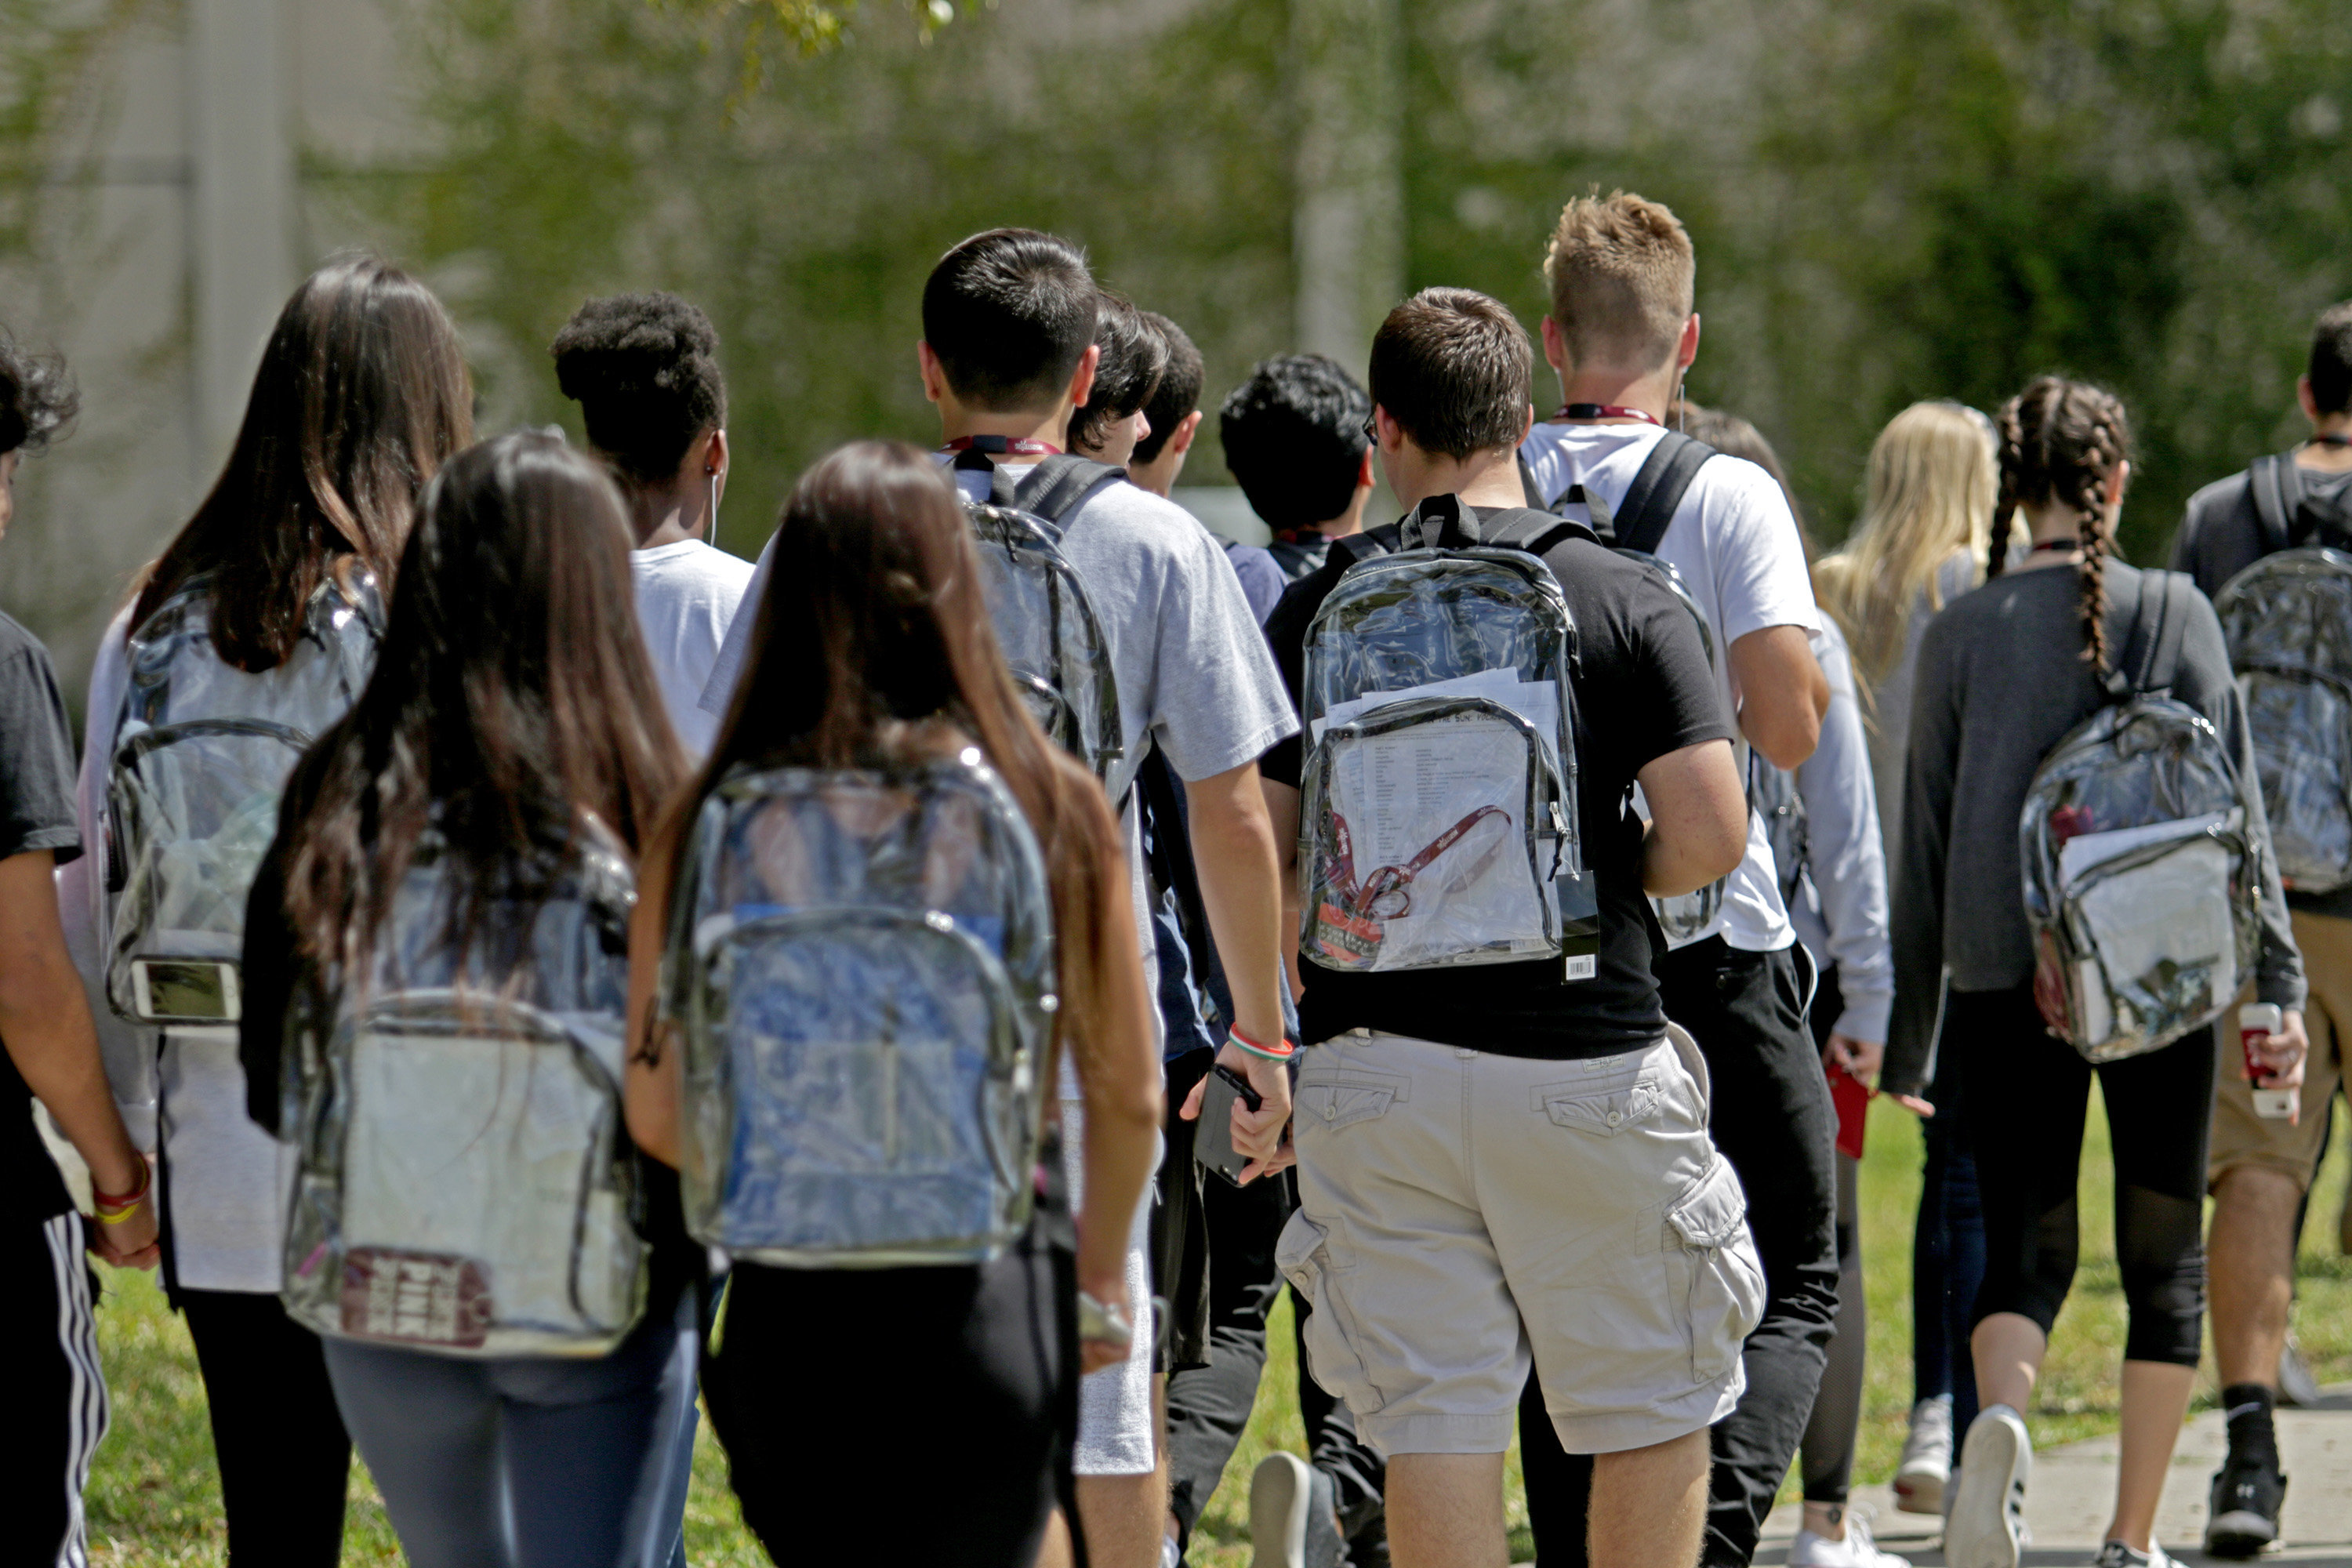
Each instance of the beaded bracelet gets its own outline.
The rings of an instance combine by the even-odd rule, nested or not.
[[[1229,1042],[1249,1055],[1270,1061],[1286,1062],[1295,1054],[1297,1048],[1287,1038],[1282,1041],[1278,1049],[1262,1046],[1249,1039],[1237,1029],[1229,1030]]]

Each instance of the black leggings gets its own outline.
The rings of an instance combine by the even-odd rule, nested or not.
[[[2201,1217],[2216,1066],[2216,1034],[2202,1028],[2156,1051],[2095,1068],[2047,1032],[2029,985],[2001,991],[1951,994],[1943,1026],[1944,1046],[1959,1062],[1982,1201],[1987,1264],[1970,1324],[1997,1313],[2022,1314],[2048,1333],[2071,1287],[2078,1255],[2077,1185],[2089,1086],[2095,1072],[2107,1112],[2115,1168],[2115,1225],[2119,1271],[2130,1314],[2124,1359],[2194,1367],[2199,1363],[2205,1289]]]
[[[340,1561],[352,1447],[330,1383],[319,1337],[287,1315],[275,1294],[182,1289],[177,1293],[197,1353],[220,1469],[231,1568],[331,1568]]]

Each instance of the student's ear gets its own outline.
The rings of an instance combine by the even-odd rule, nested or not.
[[[1695,310],[1685,323],[1676,351],[1675,368],[1685,373],[1696,360],[1701,335],[1701,317]]]
[[[2119,460],[2110,471],[2103,485],[2103,502],[2105,510],[2112,514],[2119,509],[2126,490],[2131,470],[2131,464],[2127,458]]]
[[[2308,374],[2298,376],[2296,386],[2297,400],[2302,412],[2315,428],[2320,422],[2321,418],[2312,389]]]
[[[1074,409],[1083,407],[1091,393],[1095,380],[1100,354],[1099,345],[1090,343],[1083,353],[1079,363],[1074,371],[1067,389],[1070,406]]]
[[[703,463],[703,472],[723,485],[730,465],[730,451],[726,433],[723,427],[712,429],[709,435]]]
[[[1512,443],[1514,451],[1527,440],[1535,421],[1535,409],[1533,405],[1528,405],[1525,410],[1526,416],[1519,437]]]
[[[1541,321],[1540,331],[1546,361],[1559,374],[1566,375],[1569,370],[1563,333],[1557,321],[1548,313]]]
[[[1375,486],[1378,478],[1373,468],[1377,447],[1368,447],[1360,458],[1359,471],[1356,480],[1356,488],[1360,491],[1368,491]]]
[[[1204,416],[1202,411],[1196,410],[1187,416],[1179,425],[1162,449],[1180,454],[1188,452],[1194,440]]]
[[[935,405],[941,404],[949,389],[940,361],[926,341],[919,341],[918,349],[919,366],[926,399]]]

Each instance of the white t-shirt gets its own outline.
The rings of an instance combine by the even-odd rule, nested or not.
[[[1727,714],[1736,715],[1727,649],[1751,631],[1794,625],[1814,634],[1822,626],[1794,519],[1777,483],[1760,466],[1720,454],[1700,467],[1654,553],[1677,571],[1715,632],[1718,686]],[[1545,424],[1537,424],[1520,449],[1546,503],[1579,483],[1617,510],[1664,429],[1652,426]],[[1721,914],[1690,942],[1718,934],[1734,949],[1764,952],[1788,947],[1794,934],[1777,887],[1771,854],[1759,820],[1750,814],[1748,856],[1727,882]],[[1581,504],[1562,509],[1572,520],[1590,521]]]
[[[700,700],[753,574],[753,565],[696,538],[632,552],[630,560],[641,630],[664,701],[682,744],[696,760],[709,753],[724,708],[706,712]]]

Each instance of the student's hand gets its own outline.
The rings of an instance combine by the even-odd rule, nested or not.
[[[1884,1043],[1865,1041],[1833,1031],[1822,1050],[1824,1064],[1836,1066],[1864,1085],[1874,1085],[1883,1067],[1885,1049]]]
[[[89,1251],[110,1266],[120,1268],[153,1269],[160,1260],[159,1223],[152,1194],[127,1215],[110,1224],[91,1219],[87,1226]]]
[[[1217,1054],[1216,1062],[1244,1075],[1261,1098],[1261,1108],[1254,1114],[1238,1096],[1233,1105],[1232,1141],[1235,1150],[1251,1157],[1236,1180],[1243,1185],[1293,1163],[1283,1136],[1291,1118],[1291,1088],[1287,1064],[1250,1054],[1229,1041]],[[1203,1075],[1186,1100],[1179,1113],[1186,1121],[1197,1120],[1210,1075]]]
[[[1932,1119],[1937,1113],[1935,1106],[1918,1095],[1897,1093],[1886,1093],[1882,1095],[1883,1099],[1923,1119]]]
[[[1129,1300],[1124,1272],[1088,1281],[1081,1278],[1077,1287],[1104,1307],[1118,1313],[1138,1332],[1141,1331]],[[1084,1315],[1081,1311],[1080,1367],[1082,1376],[1125,1362],[1132,1348],[1108,1341],[1083,1337]]]
[[[2268,1037],[2254,1051],[2259,1076],[2253,1079],[2254,1087],[2270,1089],[2300,1089],[2305,1079],[2309,1044],[2303,1014],[2298,1010],[2284,1010],[2280,1029]],[[2242,1080],[2249,1078],[2244,1051],[2231,1052],[2233,1071]],[[2299,1121],[2300,1098],[2298,1094],[2295,1111],[2289,1118],[2291,1125]]]

